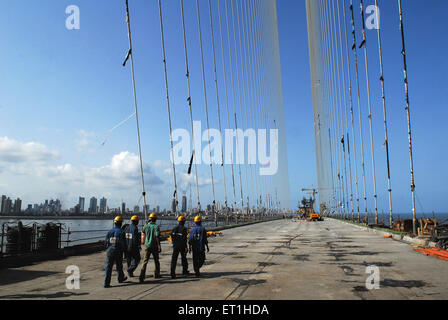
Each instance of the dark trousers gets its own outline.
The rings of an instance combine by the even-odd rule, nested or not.
[[[178,257],[180,253],[181,257],[181,258],[183,270],[183,274],[189,273],[188,272],[188,265],[186,247],[179,247],[173,246],[173,251],[171,263],[171,275],[175,275],[175,273]]]
[[[123,266],[122,262],[123,258],[123,253],[122,251],[111,248],[110,247],[107,251],[106,265],[105,272],[105,285],[110,285],[112,272],[114,264],[116,264],[116,268],[118,273],[118,281],[120,282],[125,278],[123,270]]]
[[[135,271],[139,264],[141,260],[140,252],[139,249],[134,249],[130,251],[127,251],[126,253],[127,269],[128,274],[133,274],[134,270]]]
[[[147,247],[145,249],[145,256],[143,262],[142,269],[141,267],[140,279],[144,280],[145,278],[147,265],[149,261],[151,255],[152,253],[155,265],[154,277],[159,277],[160,275],[160,269],[159,254],[157,248],[153,248]]]
[[[206,255],[205,256],[205,251],[198,249],[194,249],[194,247],[192,251],[193,259],[193,265],[196,276],[200,274],[200,269],[203,265],[205,261]]]

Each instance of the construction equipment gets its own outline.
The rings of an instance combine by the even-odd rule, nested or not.
[[[316,201],[316,197],[314,196],[319,192],[315,189],[302,189],[302,192],[307,191],[310,195],[311,193],[313,197],[309,199],[303,198],[301,204],[303,205],[299,206],[298,218],[301,219],[306,219],[310,221],[323,221],[322,217],[315,211],[314,206],[314,205]]]
[[[440,223],[440,225],[437,225],[431,232],[431,241],[436,242],[436,247],[438,248],[447,250],[448,248],[448,218]]]
[[[302,192],[307,192],[313,196],[312,201],[312,208],[314,212],[315,210],[314,211],[314,206],[316,199],[316,194],[318,193],[317,189],[302,189]]]

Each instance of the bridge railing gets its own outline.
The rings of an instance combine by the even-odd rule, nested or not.
[[[34,223],[23,226],[19,220],[18,222],[10,223],[2,223],[1,230],[0,257],[30,253],[35,253],[66,248],[78,245],[82,245],[97,244],[105,240],[105,236],[109,229],[78,230],[68,227],[62,223],[51,223],[45,224]],[[219,215],[215,217],[204,217],[203,224],[207,229],[242,224],[275,220],[283,217],[278,215],[261,215],[253,214],[251,215]],[[164,234],[169,232],[177,223],[175,219],[159,219],[158,224]],[[185,226],[190,227],[194,225],[193,219],[188,219]],[[138,229],[142,229],[144,220]]]

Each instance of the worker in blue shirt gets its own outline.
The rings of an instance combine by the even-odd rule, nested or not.
[[[131,219],[131,224],[127,227],[125,231],[126,245],[126,252],[127,270],[129,277],[134,277],[134,272],[139,264],[141,260],[140,249],[141,251],[141,241],[140,234],[138,230],[139,218],[136,214]]]
[[[106,236],[106,248],[107,258],[105,272],[105,278],[104,287],[109,288],[110,286],[112,271],[114,264],[116,264],[118,275],[118,282],[121,283],[127,280],[124,274],[122,260],[123,262],[123,253],[125,249],[126,244],[125,237],[125,232],[121,229],[123,221],[123,219],[121,216],[117,216],[114,220],[114,228],[109,231]]]
[[[202,220],[200,216],[196,216],[194,221],[197,225],[190,230],[188,244],[189,242],[189,251],[193,256],[193,266],[195,273],[195,277],[200,277],[200,269],[203,265],[205,261],[206,257],[205,252],[205,248],[207,248],[207,252],[209,252],[208,242],[207,237],[207,233],[205,229],[202,225]]]
[[[172,231],[171,236],[173,247],[173,251],[171,263],[171,276],[174,280],[177,277],[175,272],[178,258],[179,254],[181,255],[181,258],[183,270],[183,275],[189,275],[187,258],[188,248],[187,240],[188,236],[188,231],[185,225],[186,220],[185,216],[180,216],[178,219],[178,224]]]

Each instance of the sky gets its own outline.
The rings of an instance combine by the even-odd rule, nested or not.
[[[133,113],[133,100],[129,68],[121,67],[128,48],[128,42],[123,1],[47,0],[36,2],[18,0],[13,2],[2,2],[0,13],[0,194],[23,199],[24,204],[39,203],[47,199],[61,199],[65,208],[75,206],[78,196],[108,198],[110,207],[118,207],[121,201],[127,201],[128,205],[143,204],[140,195],[138,150],[134,118],[108,135],[109,130]],[[442,0],[430,0],[423,6],[419,0],[406,0],[404,6],[414,152],[414,164],[419,212],[447,212],[448,208],[444,200],[447,173],[444,160],[447,156],[445,120],[448,114],[444,94],[447,63],[442,54],[446,51],[444,17],[448,3]],[[306,194],[299,191],[303,188],[317,187],[317,180],[305,1],[277,0],[277,8],[289,179],[289,185],[282,186],[291,190],[291,208]],[[149,195],[149,206],[168,207],[172,192],[168,122],[161,50],[157,1],[134,0],[131,4],[134,52],[145,174]],[[395,1],[385,1],[381,12],[386,84],[389,107],[389,116],[393,198],[395,211],[409,212],[411,208],[409,161],[406,114],[403,106],[404,94],[400,36],[398,30],[398,9]],[[169,23],[180,18],[178,1],[163,1],[166,18],[167,59],[175,128],[189,128],[189,117],[175,116],[185,111],[186,88],[182,33],[178,23]],[[380,211],[388,208],[383,142],[382,114],[379,83],[372,83],[378,191]],[[372,79],[377,79],[379,69],[376,44],[376,30],[367,32]],[[70,4],[80,7],[80,30],[68,30],[65,25],[68,16],[65,11]],[[194,24],[195,2],[185,0],[187,27]],[[206,169],[200,172],[201,195],[209,195],[210,182]],[[200,99],[200,73],[191,74],[194,98]],[[191,67],[200,70],[197,48],[192,45]],[[180,171],[181,189],[189,194],[184,167]],[[370,162],[366,161],[367,177],[371,177]],[[196,41],[197,33],[196,28],[191,33],[192,41]],[[216,168],[218,185],[223,183]],[[200,112],[196,120],[205,120]],[[365,130],[366,150],[369,141]],[[206,13],[207,2],[201,3]],[[212,80],[209,89],[213,94]],[[366,0],[366,6],[374,2]],[[371,194],[371,182],[367,187]],[[216,120],[211,125],[217,127]]]

